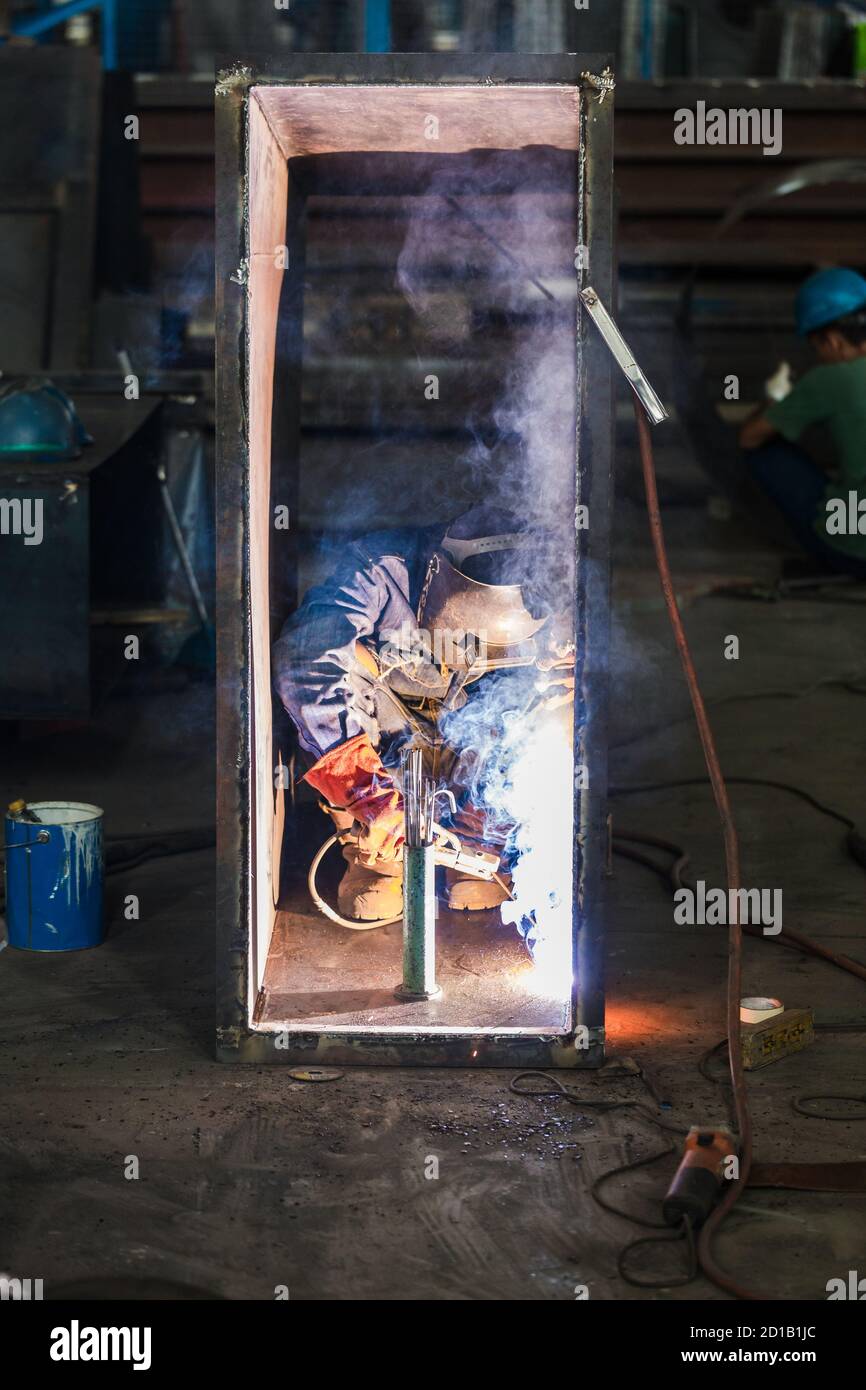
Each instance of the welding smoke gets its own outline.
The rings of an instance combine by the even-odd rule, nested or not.
[[[519,513],[528,528],[561,526],[574,511],[574,451],[577,393],[575,361],[576,317],[576,200],[569,190],[575,186],[573,157],[545,146],[521,151],[485,152],[457,160],[453,166],[437,166],[409,221],[397,271],[397,282],[416,312],[427,321],[443,314],[442,272],[447,263],[450,284],[470,306],[474,337],[490,348],[485,367],[493,369],[495,388],[492,401],[483,399],[464,424],[472,442],[457,461],[468,497]],[[559,563],[548,597],[554,609],[571,606],[573,575]],[[456,359],[466,357],[462,331],[451,336],[451,350]],[[569,529],[562,540],[566,552],[574,547]],[[438,330],[447,346],[447,325],[438,321]],[[555,296],[548,299],[533,279]]]
[[[473,442],[459,457],[468,492],[476,501],[515,512],[524,528],[551,538],[535,555],[534,596],[556,619],[558,641],[567,641],[574,631],[575,448],[577,399],[575,246],[579,243],[573,162],[560,151],[541,148],[514,152],[486,152],[435,170],[410,224],[398,265],[398,283],[418,315],[435,314],[445,251],[452,281],[471,303],[474,333],[485,337],[497,355],[498,390],[465,424]],[[454,775],[474,809],[483,813],[485,840],[500,849],[512,873],[514,899],[503,908],[503,921],[518,925],[551,994],[567,991],[570,981],[572,879],[573,761],[570,707],[550,715],[539,691],[539,670],[530,667],[482,676],[464,706],[444,716],[440,727],[459,754]],[[550,622],[537,639],[543,650],[552,626]]]

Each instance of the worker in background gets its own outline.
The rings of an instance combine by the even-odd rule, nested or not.
[[[329,579],[310,590],[284,626],[273,652],[274,686],[294,724],[309,767],[303,779],[319,793],[339,832],[347,832],[343,853],[348,865],[337,894],[341,914],[359,920],[389,918],[402,911],[403,805],[398,776],[400,748],[411,741],[423,747],[429,774],[456,792],[458,809],[450,828],[474,849],[502,846],[509,827],[492,824],[480,794],[485,759],[496,754],[495,723],[516,712],[522,719],[535,704],[566,704],[573,696],[573,644],[552,616],[567,605],[571,630],[567,550],[542,528],[525,527],[509,512],[478,504],[451,523],[444,538],[441,526],[374,534],[349,543]],[[502,886],[447,871],[449,907],[476,911],[499,906],[506,896]]]
[[[748,452],[749,471],[784,515],[804,549],[827,569],[866,579],[866,279],[852,269],[837,268],[817,272],[803,284],[796,299],[796,329],[811,345],[820,364],[807,371],[791,390],[747,421],[740,432],[740,446]],[[835,477],[829,476],[797,442],[811,425],[827,430],[836,454]]]

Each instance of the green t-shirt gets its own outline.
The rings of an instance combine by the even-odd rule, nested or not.
[[[844,553],[866,559],[866,355],[848,362],[818,365],[807,372],[784,400],[773,404],[766,412],[766,419],[787,439],[795,443],[809,426],[825,425],[834,446],[839,477],[828,482],[823,503],[814,524],[816,532],[827,542]],[[833,533],[840,525],[843,504],[848,517],[849,533]],[[838,504],[830,511],[825,504],[832,500]],[[861,513],[856,506],[859,500],[865,503]],[[852,492],[857,494],[856,500],[849,497]],[[826,530],[828,518],[832,529]]]

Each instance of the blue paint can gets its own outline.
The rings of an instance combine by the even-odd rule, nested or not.
[[[103,809],[87,804],[63,801],[29,803],[23,810],[8,811],[5,821],[6,910],[9,946],[41,952],[78,950],[99,945],[103,938]]]

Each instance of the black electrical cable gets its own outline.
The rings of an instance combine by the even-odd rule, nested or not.
[[[633,848],[631,842],[634,837],[630,836],[620,841],[616,831],[611,838],[612,854],[640,864],[662,879],[666,885],[676,891],[682,888],[694,889],[694,883],[685,877],[685,870],[690,863],[690,857],[679,847],[670,846],[679,855],[671,866],[665,865]],[[781,933],[771,939],[778,945],[797,952],[809,952],[838,965],[849,970],[848,957],[836,959],[833,954],[805,937],[784,928]],[[748,924],[743,924],[743,929],[747,934],[765,940],[763,932]]]
[[[709,1070],[713,1059],[722,1049],[727,1047],[727,1039],[723,1038],[703,1054],[698,1063],[698,1069],[703,1077],[714,1084],[726,1084],[729,1078],[726,1072],[723,1076],[715,1075]]]
[[[152,859],[196,852],[210,848],[215,844],[215,830],[213,825],[180,830],[142,832],[126,835],[106,835],[105,862],[105,876],[131,870]],[[5,891],[0,883],[0,912],[5,906]],[[0,858],[3,852],[0,845]]]
[[[597,1109],[602,1112],[619,1108],[629,1108],[640,1111],[645,1109],[640,1102],[628,1099],[597,1099],[578,1096],[570,1090],[555,1075],[539,1070],[531,1069],[516,1074],[509,1083],[509,1090],[516,1095],[534,1098],[563,1098],[576,1107]],[[522,1088],[517,1083],[528,1077],[538,1077],[549,1084],[546,1090]]]
[[[641,864],[650,869],[665,881],[668,885],[672,883],[679,886],[690,859],[682,847],[661,838],[614,827],[611,838],[611,845],[613,853]],[[675,856],[673,866],[663,865],[649,855],[645,855],[632,847],[636,844],[645,845],[661,849]]]
[[[676,1146],[672,1143],[653,1154],[608,1170],[595,1180],[590,1189],[591,1195],[600,1207],[610,1213],[640,1226],[655,1230],[664,1230],[669,1229],[667,1222],[650,1219],[622,1209],[600,1194],[604,1184],[623,1174],[651,1166],[662,1159],[676,1153]]]
[[[772,689],[740,693],[734,692],[707,702],[707,709],[717,710],[723,705],[773,699],[801,699],[819,690],[832,688],[841,689],[856,695],[866,695],[866,685],[843,677],[831,677],[800,689]],[[693,716],[690,712],[644,728],[610,744],[610,752],[621,751],[654,735],[668,732],[673,725],[690,722]]]
[[[660,864],[649,855],[645,854],[629,845],[618,841],[617,837],[613,837],[611,848],[613,855],[630,860],[650,869],[669,884],[670,879],[670,870],[665,866]]]
[[[563,1098],[576,1107],[597,1109],[602,1112],[620,1108],[627,1108],[639,1114],[660,1129],[681,1136],[688,1132],[686,1128],[668,1124],[653,1114],[649,1107],[639,1101],[628,1099],[597,1099],[578,1096],[563,1084],[557,1076],[541,1070],[531,1069],[516,1074],[509,1083],[509,1090],[516,1095],[533,1098]],[[537,1077],[548,1083],[548,1088],[543,1090],[520,1087],[517,1083],[528,1077]]]
[[[697,1251],[693,1227],[688,1218],[684,1217],[680,1228],[667,1235],[640,1237],[626,1245],[619,1253],[617,1259],[618,1273],[623,1280],[634,1287],[644,1289],[660,1289],[686,1286],[697,1278],[698,1268]],[[638,1248],[678,1242],[686,1238],[688,1259],[687,1268],[682,1275],[656,1279],[640,1278],[626,1268],[627,1257]]]
[[[690,861],[681,847],[654,837],[616,831],[612,833],[612,852],[620,856],[628,858],[643,865],[670,882],[675,891],[683,887],[694,887],[684,879],[684,871]],[[792,928],[784,927],[778,935],[772,938],[765,937],[761,929],[753,924],[743,923],[740,931],[763,940],[771,939],[789,949],[804,951],[866,981],[866,966],[850,957],[833,951]],[[772,787],[790,792],[804,800],[820,812],[848,826],[847,846],[852,857],[866,869],[866,842],[850,818],[820,802],[802,789],[786,783],[747,777],[731,777],[726,781]],[[610,796],[648,792],[686,785],[706,785],[708,778],[688,778],[659,783],[609,789]],[[660,846],[679,856],[667,871],[653,859],[629,847],[628,841]]]
[[[128,836],[120,835],[107,837],[105,856],[106,873],[124,872],[151,859],[196,852],[213,847],[215,843],[215,830],[211,825],[184,830],[160,832],[152,831]]]
[[[843,1094],[825,1094],[801,1096],[795,1098],[792,1102],[793,1109],[798,1113],[808,1118],[832,1121],[861,1121],[866,1120],[866,1094]],[[812,1102],[827,1102],[825,1101],[844,1102],[853,1102],[864,1107],[861,1111],[850,1111],[841,1113],[805,1108]]]
[[[784,791],[799,798],[821,813],[836,820],[851,829],[856,829],[856,824],[851,818],[821,802],[810,793],[792,784],[772,779],[758,778],[746,776],[726,775],[726,782],[733,784],[764,786]],[[687,786],[710,785],[709,777],[698,776],[689,778],[673,779],[660,782],[633,785],[611,786],[607,792],[610,797],[638,794]]]
[[[683,849],[673,842],[651,834],[624,829],[618,825],[613,828],[613,838],[661,849],[678,856],[683,856]]]
[[[617,1256],[617,1269],[623,1279],[634,1287],[651,1289],[685,1286],[697,1276],[697,1261],[693,1232],[685,1218],[680,1230],[672,1230],[667,1222],[654,1220],[620,1208],[602,1194],[603,1186],[618,1176],[651,1166],[662,1159],[676,1153],[676,1146],[670,1142],[663,1150],[606,1171],[595,1180],[590,1189],[590,1195],[602,1209],[633,1224],[652,1230],[670,1232],[664,1236],[640,1237],[623,1247]],[[518,1096],[563,1098],[576,1107],[604,1112],[620,1108],[626,1108],[663,1131],[681,1137],[688,1133],[686,1128],[664,1122],[641,1102],[627,1099],[595,1099],[578,1096],[551,1073],[533,1070],[519,1073],[509,1081],[509,1090]],[[680,1241],[685,1236],[688,1247],[688,1264],[685,1274],[655,1279],[639,1278],[627,1270],[625,1262],[632,1251],[643,1246]],[[517,1084],[530,1076],[548,1083],[545,1089],[533,1089]]]
[[[617,1205],[603,1194],[602,1190],[607,1183],[622,1175],[650,1167],[676,1152],[676,1145],[671,1143],[655,1153],[608,1170],[597,1178],[590,1187],[590,1195],[601,1208],[610,1214],[643,1228],[668,1234],[639,1237],[622,1247],[617,1256],[617,1271],[625,1282],[636,1288],[653,1289],[684,1287],[694,1280],[698,1273],[697,1247],[694,1229],[685,1217],[678,1231],[671,1229],[667,1223],[642,1216]],[[598,1099],[580,1096],[568,1088],[558,1077],[544,1071],[530,1070],[515,1075],[509,1083],[509,1091],[520,1096],[564,1099],[577,1108],[594,1110],[601,1113],[626,1108],[668,1134],[683,1136],[688,1132],[685,1128],[663,1121],[640,1102],[627,1099]],[[792,1109],[808,1118],[850,1122],[866,1120],[866,1094],[804,1095],[791,1100]],[[685,1238],[687,1245],[687,1266],[683,1274],[652,1278],[640,1276],[628,1268],[628,1260],[637,1249],[664,1244],[675,1244]],[[715,1075],[710,1069],[712,1062],[729,1044],[726,1037],[702,1054],[697,1067],[705,1079],[716,1085],[730,1085],[730,1074]],[[853,1102],[864,1107],[862,1111],[832,1112],[805,1108],[818,1101]],[[866,1025],[839,1024],[835,1025],[816,1025],[818,1029],[863,1031]],[[546,1084],[544,1088],[532,1088],[518,1084],[528,1078],[537,1078]]]
[[[866,1120],[866,1094],[840,1093],[828,1094],[800,1095],[791,1099],[792,1109],[797,1113],[811,1119],[853,1122]],[[729,1080],[727,1075],[713,1074],[710,1068],[712,1060],[726,1045],[727,1039],[721,1039],[718,1043],[704,1053],[698,1064],[699,1070],[706,1079],[715,1085],[726,1085]],[[805,1108],[811,1103],[824,1101],[845,1102],[852,1102],[863,1107],[860,1111],[835,1112]],[[815,1024],[815,1031],[866,1031],[866,1024],[847,1024],[827,1025]]]

